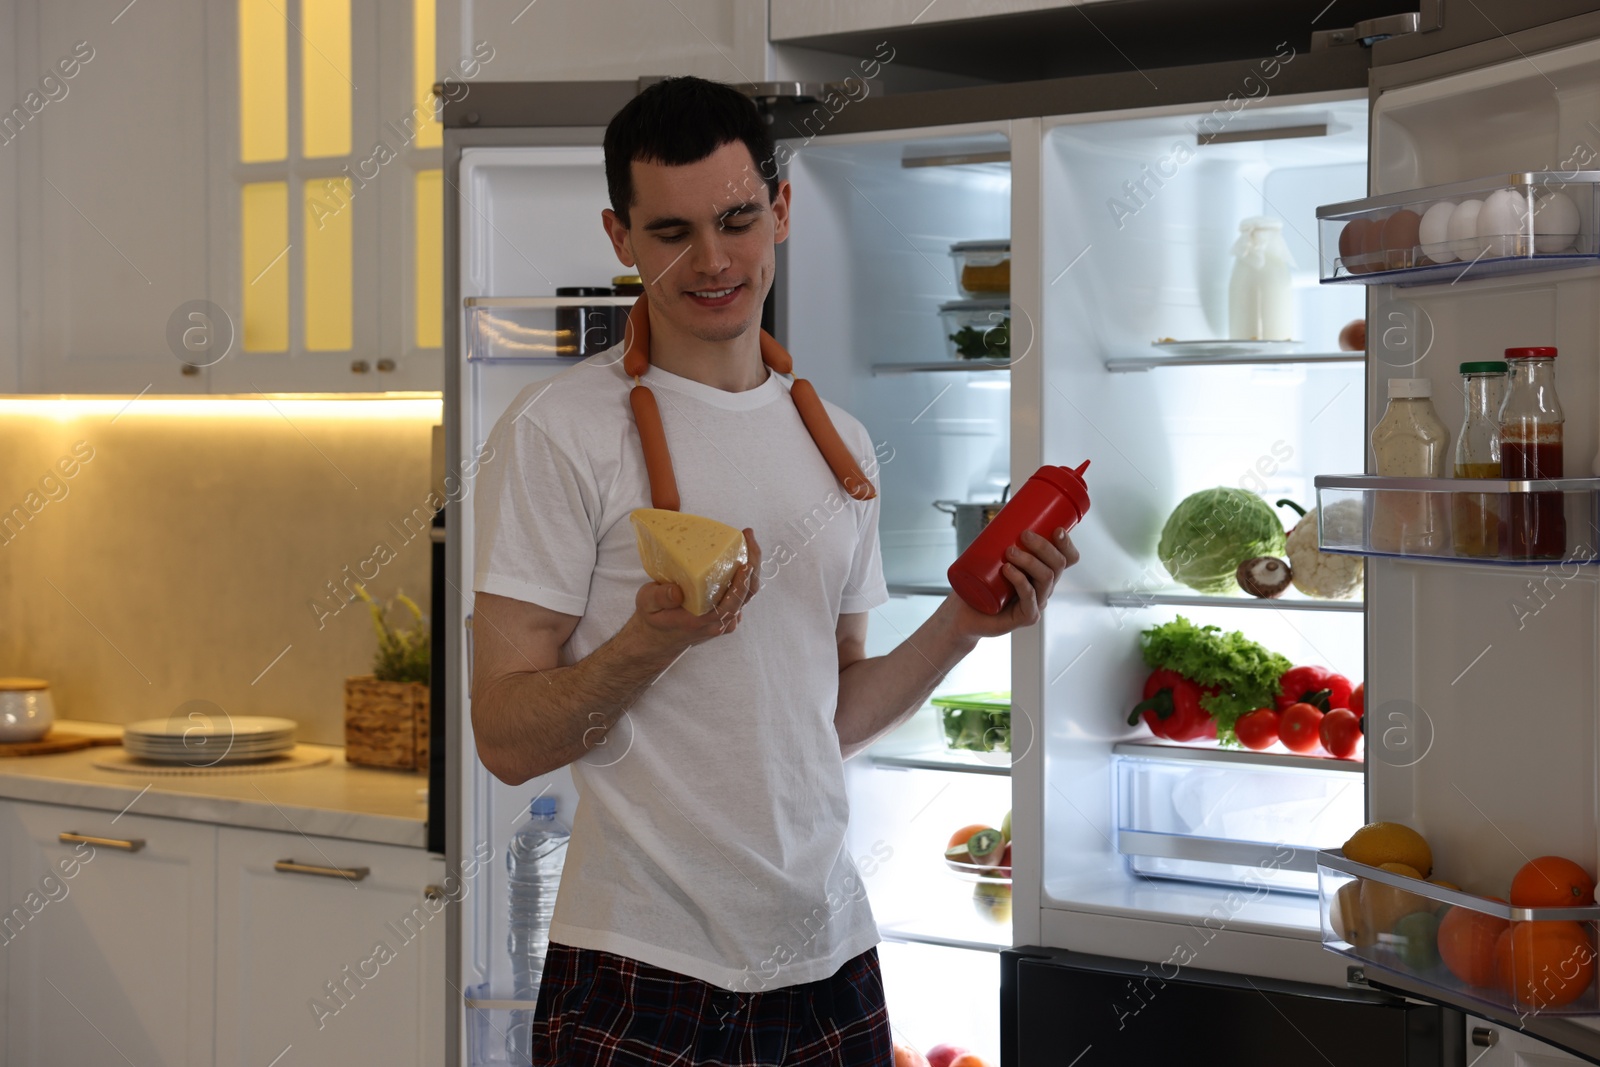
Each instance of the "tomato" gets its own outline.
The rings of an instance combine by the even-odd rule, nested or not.
[[[1310,704],[1295,703],[1282,713],[1279,723],[1280,740],[1291,751],[1304,754],[1314,751],[1320,743],[1319,730],[1324,714],[1320,709]]]
[[[1271,708],[1259,708],[1242,716],[1235,722],[1235,732],[1240,742],[1246,747],[1253,750],[1262,750],[1268,748],[1279,740],[1279,713]]]
[[[1346,706],[1351,710],[1359,717],[1364,715],[1364,681],[1352,691],[1349,702]]]
[[[1323,747],[1333,756],[1342,759],[1353,759],[1362,737],[1360,720],[1353,710],[1342,708],[1331,711],[1321,718],[1318,733]]]

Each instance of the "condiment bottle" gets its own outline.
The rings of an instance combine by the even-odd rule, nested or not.
[[[1090,501],[1082,475],[1089,465],[1087,460],[1076,469],[1047,465],[1036,470],[948,569],[947,576],[953,590],[972,608],[989,615],[999,614],[1017,594],[1003,572],[1007,549],[1016,546],[1028,550],[1020,541],[1023,531],[1031,530],[1054,543],[1054,531],[1059,528],[1070,530],[1077,525],[1089,508]]]
[[[1229,285],[1229,334],[1233,340],[1291,340],[1293,333],[1293,298],[1291,276],[1291,257],[1282,235],[1282,220],[1268,217],[1250,217],[1240,223],[1240,236],[1232,250],[1236,259]]]
[[[1499,412],[1502,478],[1521,480],[1563,478],[1563,413],[1555,390],[1554,371],[1555,347],[1506,348],[1505,356],[1510,368],[1508,387]],[[1566,529],[1563,492],[1510,494],[1507,509],[1507,541],[1505,555],[1509,558],[1561,558],[1566,552]]]
[[[1456,478],[1495,479],[1502,476],[1499,413],[1506,385],[1507,363],[1498,360],[1460,363],[1465,402],[1464,421],[1456,442],[1454,472]],[[1504,500],[1500,494],[1452,493],[1452,537],[1456,555],[1483,558],[1497,556],[1500,552],[1504,522]]]
[[[1431,402],[1431,380],[1394,378],[1387,381],[1388,407],[1371,435],[1377,475],[1413,478],[1445,478],[1450,464],[1449,431],[1439,419]],[[1372,549],[1379,553],[1438,555],[1449,549],[1449,494],[1384,489],[1375,493],[1369,537]]]

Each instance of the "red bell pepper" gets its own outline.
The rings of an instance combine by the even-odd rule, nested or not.
[[[1201,697],[1211,690],[1205,689],[1177,672],[1163,669],[1152,672],[1144,687],[1143,699],[1133,710],[1128,719],[1129,725],[1137,725],[1141,718],[1157,738],[1180,742],[1216,737],[1216,723],[1211,714],[1201,707]]]
[[[1299,666],[1289,670],[1280,678],[1280,693],[1275,699],[1276,707],[1282,712],[1297,703],[1308,703],[1325,712],[1348,707],[1353,690],[1349,679],[1330,670],[1314,666]]]

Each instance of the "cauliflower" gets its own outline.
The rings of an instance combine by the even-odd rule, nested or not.
[[[1324,553],[1318,547],[1317,508],[1303,517],[1288,535],[1287,546],[1293,584],[1301,593],[1314,598],[1347,599],[1357,594],[1363,585],[1363,557]],[[1342,544],[1361,545],[1364,525],[1364,512],[1360,501],[1344,500],[1327,507],[1325,519],[1331,541]]]

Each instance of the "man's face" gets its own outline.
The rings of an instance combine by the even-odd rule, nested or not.
[[[788,236],[789,183],[783,181],[773,202],[748,149],[738,140],[722,146],[705,159],[681,167],[635,161],[631,164],[634,194],[628,227],[608,208],[602,216],[620,262],[637,268],[645,283],[651,308],[675,331],[709,342],[727,341],[759,327],[763,302],[774,278],[776,244]]]

